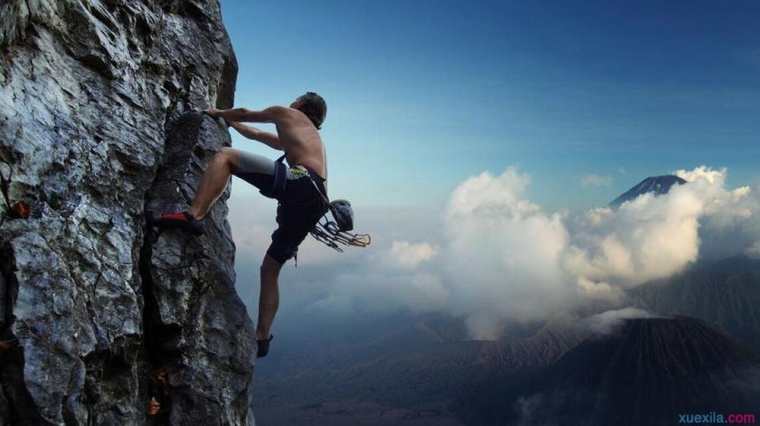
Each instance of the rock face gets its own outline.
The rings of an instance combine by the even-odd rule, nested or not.
[[[186,207],[211,156],[231,141],[223,125],[194,111],[211,107],[232,107],[237,66],[217,0],[137,0],[133,1],[11,0],[0,3],[0,170],[3,180],[4,216],[0,225],[0,425],[77,425],[198,424],[253,425],[250,407],[255,346],[252,323],[234,289],[234,246],[226,218],[229,187],[207,217],[204,236],[192,237],[174,229],[157,234],[145,225],[145,210]],[[160,412],[149,417],[147,407],[152,397],[160,403]]]

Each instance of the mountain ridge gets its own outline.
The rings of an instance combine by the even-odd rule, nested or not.
[[[656,176],[648,177],[643,180],[624,193],[619,196],[609,203],[610,207],[616,208],[626,202],[631,201],[643,194],[650,193],[657,195],[661,195],[666,193],[675,185],[681,185],[686,183],[687,181],[675,175],[662,175],[660,176]]]
[[[566,424],[591,425],[670,425],[677,421],[679,413],[701,412],[706,407],[719,411],[750,410],[760,394],[760,389],[753,380],[760,371],[760,361],[752,351],[698,319],[680,316],[668,318],[626,319],[612,333],[591,336],[561,357],[556,363],[542,370],[490,378],[474,387],[467,398],[459,400],[459,417],[474,425],[520,424],[543,425]]]

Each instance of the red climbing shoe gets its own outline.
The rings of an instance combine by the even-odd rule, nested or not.
[[[159,216],[152,219],[153,222],[156,226],[166,228],[179,228],[189,232],[194,235],[198,236],[204,233],[201,221],[196,219],[187,211],[183,211],[179,212],[173,212],[163,213]]]

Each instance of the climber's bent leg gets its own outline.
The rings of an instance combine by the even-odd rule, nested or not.
[[[267,157],[255,154],[245,151],[237,151],[236,161],[232,169],[232,174],[259,189],[261,194],[271,198],[275,198],[274,193],[277,192],[274,187],[276,170],[278,166],[274,161]],[[285,177],[285,173],[281,178]]]
[[[279,305],[279,298],[278,279],[282,264],[268,254],[265,256],[260,269],[260,277],[261,281],[258,320],[256,333],[256,337],[259,345],[258,356],[260,357],[265,356],[268,351],[269,341],[271,339],[270,330]]]
[[[231,175],[239,163],[240,156],[240,152],[235,149],[225,147],[213,157],[201,179],[194,199],[189,211],[192,216],[199,220],[204,218],[210,208],[224,191]]]
[[[240,156],[239,151],[234,149],[225,147],[212,158],[200,181],[195,197],[190,208],[185,211],[166,212],[155,218],[151,218],[157,226],[181,228],[195,235],[203,235],[203,227],[200,221],[205,217],[210,207],[223,192],[232,172],[238,165]]]

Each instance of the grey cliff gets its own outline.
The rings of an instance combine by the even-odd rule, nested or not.
[[[197,110],[232,107],[238,66],[216,0],[3,0],[0,4],[0,171],[4,184],[0,230],[0,425],[131,425],[154,424],[253,425],[252,400],[255,341],[252,322],[235,290],[234,245],[226,217],[229,186],[207,217],[204,236],[193,237],[178,230],[157,231],[146,225],[145,212],[187,207],[201,175],[213,154],[231,143],[225,126]],[[151,416],[147,407],[154,398],[161,409]]]

